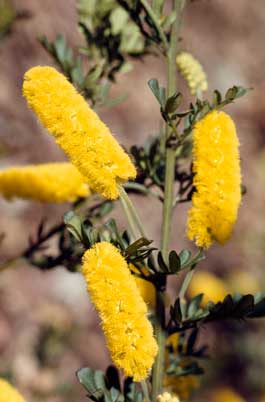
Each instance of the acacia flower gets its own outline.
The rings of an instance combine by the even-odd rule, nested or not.
[[[176,58],[176,62],[178,69],[183,77],[186,81],[190,90],[192,95],[196,95],[198,92],[202,92],[208,90],[208,86],[206,74],[198,60],[193,57],[190,53],[186,52],[180,52]]]
[[[203,297],[201,305],[204,306],[210,301],[216,303],[222,301],[226,295],[230,293],[230,288],[225,282],[225,281],[209,272],[200,270],[198,270],[195,274],[189,286],[188,291],[188,295],[192,298],[201,293],[203,293]]]
[[[245,400],[231,388],[225,387],[216,390],[212,392],[211,401],[214,402],[245,402]]]
[[[156,300],[155,289],[154,285],[150,282],[142,278],[135,276],[134,277],[135,281],[137,286],[144,301],[147,304],[148,308],[153,309],[155,308]]]
[[[18,391],[5,380],[4,379],[0,379],[0,402],[25,402],[24,398],[20,395]]]
[[[142,298],[126,261],[117,248],[108,242],[103,242],[95,244],[91,249],[86,251],[83,257],[83,262],[82,271],[86,280],[88,290],[92,300],[101,317],[103,330],[105,334],[108,348],[114,362],[118,367],[123,369],[126,375],[134,378],[134,381],[142,381],[147,377],[152,366],[157,352],[157,344],[153,336],[153,330],[151,324],[146,317],[147,311],[147,307]]]
[[[155,309],[156,301],[156,293],[154,284],[151,282],[136,275],[140,275],[142,271],[146,276],[150,275],[147,267],[143,267],[140,271],[136,266],[131,263],[130,262],[129,267],[130,271],[134,274],[133,277],[135,280],[137,286],[144,301],[147,305],[149,309],[153,310]]]
[[[4,170],[0,171],[0,194],[7,199],[17,198],[28,199],[44,202],[75,202],[78,198],[88,196],[90,192],[88,186],[84,181],[84,177],[80,173],[71,163],[65,163],[51,163],[36,165],[32,165],[8,168]]]
[[[177,396],[173,395],[168,392],[163,392],[163,394],[158,395],[157,400],[157,402],[179,402],[179,398]]]
[[[237,217],[238,210],[241,199],[241,180],[239,156],[239,142],[236,133],[235,125],[230,117],[225,112],[212,111],[196,124],[193,133],[194,140],[193,151],[193,166],[194,178],[193,183],[196,190],[192,197],[192,206],[188,214],[187,233],[189,239],[194,240],[198,247],[208,248],[214,240],[222,244],[228,240]]]
[[[58,143],[73,163],[85,177],[92,191],[102,194],[106,198],[115,199],[119,196],[118,184],[126,181],[130,178],[136,178],[136,170],[129,157],[121,147],[111,133],[107,126],[103,123],[95,112],[90,108],[85,100],[68,81],[65,77],[52,67],[43,67],[37,66],[26,72],[23,87],[23,93],[27,100],[29,105],[37,115],[42,123],[55,138]]]

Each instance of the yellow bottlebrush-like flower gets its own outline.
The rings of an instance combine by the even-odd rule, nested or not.
[[[72,162],[86,178],[91,190],[101,194],[105,197],[111,199],[115,199],[119,196],[118,188],[118,184],[126,181],[130,178],[136,178],[136,170],[129,157],[121,147],[111,133],[107,126],[102,122],[98,116],[88,105],[83,97],[77,93],[75,89],[64,76],[51,67],[42,67],[38,66],[33,68],[26,72],[23,87],[23,93],[27,100],[29,105],[38,116],[42,123],[56,139],[56,141],[68,156]]]
[[[233,121],[226,113],[222,112],[213,111],[196,124],[194,130],[193,161],[193,166],[194,178],[193,183],[196,190],[193,195],[192,200],[192,206],[188,215],[188,227],[187,234],[190,240],[195,240],[197,246],[207,248],[211,245],[214,240],[218,241],[220,244],[224,244],[230,236],[234,224],[236,220],[239,206],[241,199],[241,181],[239,157],[239,143]]]
[[[243,294],[253,294],[257,293],[261,291],[261,285],[257,277],[256,277],[254,272],[251,273],[246,271],[242,271],[241,269],[233,272],[233,271],[229,273],[228,280],[228,284],[230,288],[231,293],[235,293],[237,292]]]
[[[75,166],[69,163],[48,163],[46,164],[25,166],[8,168],[0,172],[0,193],[7,199],[18,198],[29,199],[44,202],[75,202],[78,198],[88,196],[90,192],[88,186],[84,181],[84,177],[80,173]]]
[[[156,296],[155,293],[155,289],[154,285],[150,282],[138,277],[134,276],[134,278],[136,282],[136,284],[145,303],[146,303],[149,308],[154,309],[155,307],[156,302],[155,301]]]
[[[157,402],[179,402],[179,398],[177,396],[173,395],[168,392],[163,392],[163,394],[158,395],[157,400]]]
[[[178,376],[166,374],[163,382],[164,388],[171,392],[182,400],[188,400],[195,389],[199,388],[200,382],[199,377],[194,375]],[[167,338],[166,345],[171,347],[173,351],[177,354],[178,352],[179,333],[174,333]],[[165,358],[166,366],[169,366],[170,362],[168,350],[166,350],[166,354]]]
[[[191,375],[181,376],[167,375],[164,380],[164,387],[172,392],[176,395],[182,400],[185,401],[189,399],[191,395],[200,385],[200,381],[198,377],[199,376]]]
[[[150,309],[154,309],[155,308],[156,300],[156,294],[154,285],[150,282],[135,275],[133,276],[136,282],[137,286],[144,301]],[[129,264],[130,271],[137,274],[140,274],[140,270],[135,266],[133,264]],[[142,271],[148,276],[149,272],[147,268],[145,266]]]
[[[211,402],[245,402],[245,400],[233,390],[230,388],[222,388],[217,390],[212,393]]]
[[[193,57],[190,53],[186,52],[182,52],[177,55],[176,60],[177,67],[181,74],[187,82],[192,95],[194,95],[200,92],[206,91],[208,88],[207,78],[202,66],[201,65],[198,60]]]
[[[87,287],[93,302],[99,312],[102,321],[102,325],[110,352],[113,360],[116,365],[124,370],[125,374],[134,378],[134,381],[140,381],[146,378],[153,364],[157,351],[157,344],[153,336],[153,330],[151,324],[146,317],[147,311],[147,307],[142,298],[126,261],[115,246],[107,242],[102,242],[96,244],[84,253],[82,271],[87,283]]]
[[[194,297],[202,292],[204,295],[202,301],[202,306],[204,306],[210,301],[216,303],[223,300],[227,294],[231,293],[228,285],[221,279],[209,272],[199,270],[195,274],[190,284],[188,290],[188,294],[190,298]]]
[[[18,391],[5,380],[4,379],[0,379],[0,402],[25,402],[24,398],[20,395]]]

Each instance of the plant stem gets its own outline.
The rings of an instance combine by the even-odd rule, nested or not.
[[[123,208],[125,214],[128,221],[132,236],[133,236],[134,240],[138,239],[137,238],[137,230],[129,208],[126,201],[122,195],[120,195],[120,198],[121,204]]]
[[[165,136],[165,157],[166,161],[165,180],[165,194],[163,208],[163,218],[162,229],[161,250],[164,258],[166,261],[169,247],[171,224],[172,217],[174,184],[175,166],[175,150],[167,146],[167,140],[170,135],[171,128],[167,125]],[[165,299],[164,292],[166,288],[166,279],[159,290],[157,288],[156,301],[156,316],[155,331],[159,349],[153,369],[152,388],[152,400],[155,401],[157,397],[162,391],[163,386],[164,362],[166,335],[165,330]],[[167,89],[167,96],[170,96],[174,94],[176,90],[176,76],[177,72],[176,63],[176,59],[178,40],[182,11],[185,4],[185,0],[173,0],[173,9],[176,13],[176,19],[172,28],[170,39],[170,43],[167,55],[167,76],[168,80]]]
[[[0,266],[0,273],[10,268],[14,268],[17,264],[17,263],[21,262],[22,263],[26,262],[26,259],[20,256],[13,258],[5,262],[1,265]]]
[[[156,192],[142,184],[131,182],[127,182],[129,183],[124,184],[124,189],[127,190],[134,190],[137,192],[139,192],[146,195],[149,195],[159,200],[159,201],[163,201],[163,197],[157,192]]]
[[[181,286],[179,294],[179,298],[181,298],[183,299],[190,283],[192,278],[195,271],[196,265],[190,267],[185,277]],[[196,260],[203,255],[203,248],[199,248],[198,252],[197,253],[194,258]],[[184,266],[183,267],[184,269]]]
[[[153,23],[159,35],[161,40],[165,47],[165,51],[167,49],[168,45],[168,41],[166,36],[163,30],[160,25],[157,15],[151,7],[147,0],[140,0],[141,4],[142,4]]]
[[[186,292],[193,276],[195,269],[191,269],[193,270],[189,270],[185,277],[183,282],[179,293],[179,297],[180,299],[184,299],[185,295]]]
[[[151,402],[150,400],[148,387],[146,381],[144,380],[145,381],[141,381],[141,386],[143,391],[144,397],[146,402]]]
[[[138,229],[141,235],[141,236],[146,238],[146,235],[142,224],[138,214],[131,200],[122,185],[119,188],[120,197],[123,203],[126,204],[127,211],[130,213],[132,221],[135,222]]]
[[[152,7],[154,11],[157,16],[160,16],[163,10],[164,2],[164,0],[153,0],[152,5]]]

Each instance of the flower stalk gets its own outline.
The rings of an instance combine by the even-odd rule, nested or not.
[[[174,181],[175,157],[175,150],[167,146],[167,141],[171,132],[171,128],[167,125],[165,133],[165,157],[166,161],[165,182],[165,194],[163,208],[163,216],[162,231],[161,248],[165,260],[167,257],[170,239],[171,224],[173,205]],[[152,399],[156,400],[157,396],[162,392],[163,381],[165,345],[166,338],[165,329],[165,298],[164,293],[166,286],[166,279],[157,291],[156,302],[156,314],[155,333],[159,348],[158,354],[156,358],[153,370],[152,387]],[[185,0],[173,0],[173,9],[176,13],[176,18],[171,31],[169,48],[167,54],[167,78],[168,82],[167,87],[167,95],[168,97],[174,94],[176,90],[176,77],[177,69],[175,60],[176,60],[178,41],[178,36],[181,24],[181,18],[183,9],[185,5]]]

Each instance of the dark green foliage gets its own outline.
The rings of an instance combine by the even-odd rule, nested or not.
[[[170,376],[178,376],[176,377],[191,375],[200,375],[204,373],[204,369],[201,367],[200,360],[207,357],[206,353],[207,347],[205,346],[197,347],[198,334],[199,334],[197,329],[195,329],[189,332],[184,332],[180,333],[177,341],[177,345],[175,347],[174,343],[169,342],[167,346],[168,359],[168,364],[166,368],[166,374]]]
[[[70,271],[76,271],[78,265],[80,264],[81,258],[84,252],[84,246],[80,241],[81,237],[81,229],[83,222],[91,228],[93,226],[93,222],[101,219],[108,214],[109,214],[112,209],[112,203],[108,201],[104,201],[93,205],[87,209],[84,219],[82,219],[72,211],[66,214],[66,222],[55,225],[46,231],[46,222],[44,221],[39,225],[36,236],[37,237],[29,239],[29,245],[23,253],[23,257],[27,259],[29,263],[43,270],[46,270],[54,268],[60,265],[65,266]],[[58,251],[57,255],[51,255],[44,251],[48,248],[47,243],[52,238],[56,238]],[[69,222],[69,231],[65,228]],[[94,238],[97,238],[94,232]],[[71,235],[69,236],[70,231]]]
[[[114,366],[110,366],[105,373],[101,371],[85,367],[77,371],[77,377],[79,381],[83,386],[88,393],[87,396],[94,401],[101,402],[117,402],[132,401],[143,402],[143,394],[136,389],[136,384],[134,384],[130,378],[125,378],[123,386],[123,392],[121,391],[121,387],[118,370]]]
[[[207,100],[203,100],[197,99],[195,103],[191,103],[189,109],[185,111],[177,111],[182,102],[182,93],[177,92],[168,98],[165,95],[165,88],[160,87],[157,79],[152,79],[147,82],[150,88],[157,100],[160,106],[160,111],[162,116],[165,121],[172,129],[172,133],[170,141],[168,141],[168,146],[178,147],[183,144],[184,141],[191,132],[195,124],[204,117],[211,111],[215,109],[218,110],[231,103],[235,100],[245,95],[250,89],[247,89],[240,86],[234,86],[228,89],[223,99],[221,94],[218,90],[214,90],[212,103]],[[182,133],[177,131],[178,126],[184,117],[184,129]]]
[[[170,320],[168,324],[168,329],[169,333],[186,330],[192,328],[197,328],[207,323],[223,320],[244,320],[252,318],[263,317],[265,316],[265,299],[259,294],[255,296],[251,295],[244,295],[236,294],[233,296],[227,295],[222,302],[215,303],[209,302],[205,308],[200,307],[201,300],[203,295],[198,295],[187,304],[187,303],[177,298],[174,304],[170,309]]]

